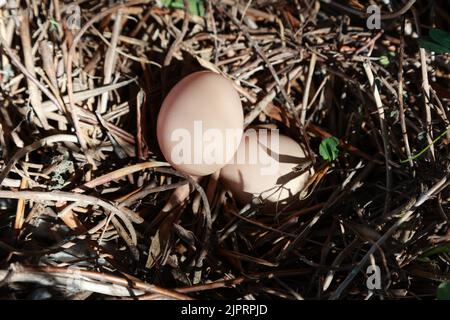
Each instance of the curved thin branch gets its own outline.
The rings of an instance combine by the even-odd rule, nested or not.
[[[184,18],[182,27],[181,32],[176,38],[174,42],[172,44],[166,56],[164,61],[163,66],[167,66],[169,65],[176,50],[185,36],[188,30],[189,20],[190,16],[189,11],[189,5],[188,0],[183,0],[184,8]]]
[[[77,137],[73,135],[65,134],[59,134],[50,136],[44,138],[22,148],[15,153],[8,162],[2,171],[0,175],[0,187],[2,183],[7,176],[10,171],[17,161],[28,153],[36,150],[44,146],[60,142],[70,142],[77,143],[78,141]]]

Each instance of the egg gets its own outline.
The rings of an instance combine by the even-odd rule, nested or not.
[[[208,71],[199,71],[191,74],[184,78],[173,87],[163,101],[157,120],[157,139],[162,153],[167,161],[176,169],[184,173],[194,176],[204,176],[215,172],[227,164],[233,157],[240,143],[243,133],[243,124],[244,116],[240,98],[231,81],[221,75]]]
[[[256,129],[247,129],[244,134],[240,145],[233,159],[221,169],[220,180],[225,187],[232,192],[233,196],[240,204],[244,205],[251,202],[252,198],[259,197],[263,202],[263,208],[270,209],[276,208],[281,209],[297,196],[304,189],[314,169],[298,170],[299,168],[308,166],[304,165],[309,161],[302,146],[289,137],[278,133],[278,130]]]

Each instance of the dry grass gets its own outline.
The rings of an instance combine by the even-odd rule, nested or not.
[[[437,284],[450,280],[449,141],[450,55],[433,55],[417,47],[417,34],[426,34],[429,26],[450,29],[444,1],[392,1],[392,8],[378,2],[383,13],[382,30],[367,30],[361,1],[335,1],[339,6],[316,0],[276,1],[205,1],[205,15],[200,17],[180,9],[161,8],[155,1],[77,1],[81,9],[80,29],[72,29],[74,8],[60,0],[26,1],[27,5],[19,8],[19,1],[9,0],[0,10],[0,149],[2,156],[0,179],[0,297],[8,299],[62,297],[73,299],[133,298],[138,299],[231,299],[368,299],[409,299],[434,298]],[[182,77],[199,69],[208,69],[232,79],[241,95],[247,125],[259,123],[272,124],[310,149],[310,164],[316,169],[306,197],[300,201],[300,209],[270,214],[261,213],[256,204],[238,208],[231,195],[223,190],[215,175],[197,180],[170,169],[160,154],[155,137],[156,116],[165,93]],[[333,162],[324,161],[318,154],[319,142],[332,135],[339,139],[340,156]],[[382,271],[382,289],[370,293],[366,286],[366,267],[376,263]],[[433,141],[426,151],[414,158]]]

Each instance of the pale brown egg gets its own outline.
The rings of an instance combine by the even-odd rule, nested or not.
[[[221,169],[220,179],[225,188],[231,191],[234,197],[240,204],[244,205],[251,202],[253,198],[259,197],[263,202],[263,207],[272,209],[276,208],[281,209],[292,200],[303,190],[313,170],[298,170],[302,167],[307,167],[308,160],[302,147],[291,138],[266,129],[250,129],[245,132],[240,145],[230,164]]]
[[[195,176],[202,176],[210,174],[220,169],[232,159],[239,145],[243,132],[243,112],[240,98],[231,81],[220,75],[209,71],[201,71],[189,75],[176,84],[165,98],[157,120],[157,137],[160,148],[165,158],[173,167],[182,172]]]

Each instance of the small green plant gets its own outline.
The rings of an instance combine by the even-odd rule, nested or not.
[[[380,57],[379,61],[381,65],[385,67],[389,65],[390,63],[389,57],[385,55],[384,55]]]
[[[424,48],[429,51],[433,51],[440,54],[450,53],[450,33],[440,29],[434,28],[429,30],[429,36],[425,36],[418,39],[420,47]]]
[[[450,251],[450,243],[446,243],[448,244],[441,245],[424,251],[424,253],[416,259],[420,262],[431,265],[436,265],[435,259],[431,259],[432,257],[433,256],[444,253],[449,253]]]
[[[405,163],[411,160],[414,160],[419,157],[425,152],[433,145],[443,137],[450,131],[450,126],[448,129],[443,132],[428,145],[418,153],[415,155],[409,158],[404,160],[400,160],[401,163]]]
[[[436,298],[439,300],[450,300],[450,282],[443,282],[438,286],[436,294]]]
[[[339,149],[337,148],[339,144],[339,139],[333,136],[325,139],[320,143],[319,149],[319,153],[325,161],[333,161],[337,158],[339,153]]]
[[[54,17],[50,17],[49,22],[50,20],[50,30],[53,30],[58,28],[59,26],[59,24]]]
[[[199,16],[203,16],[205,13],[204,5],[202,0],[188,0],[189,8],[189,12],[192,14]],[[183,0],[161,0],[161,5],[166,7],[178,9],[183,9],[184,5]]]

